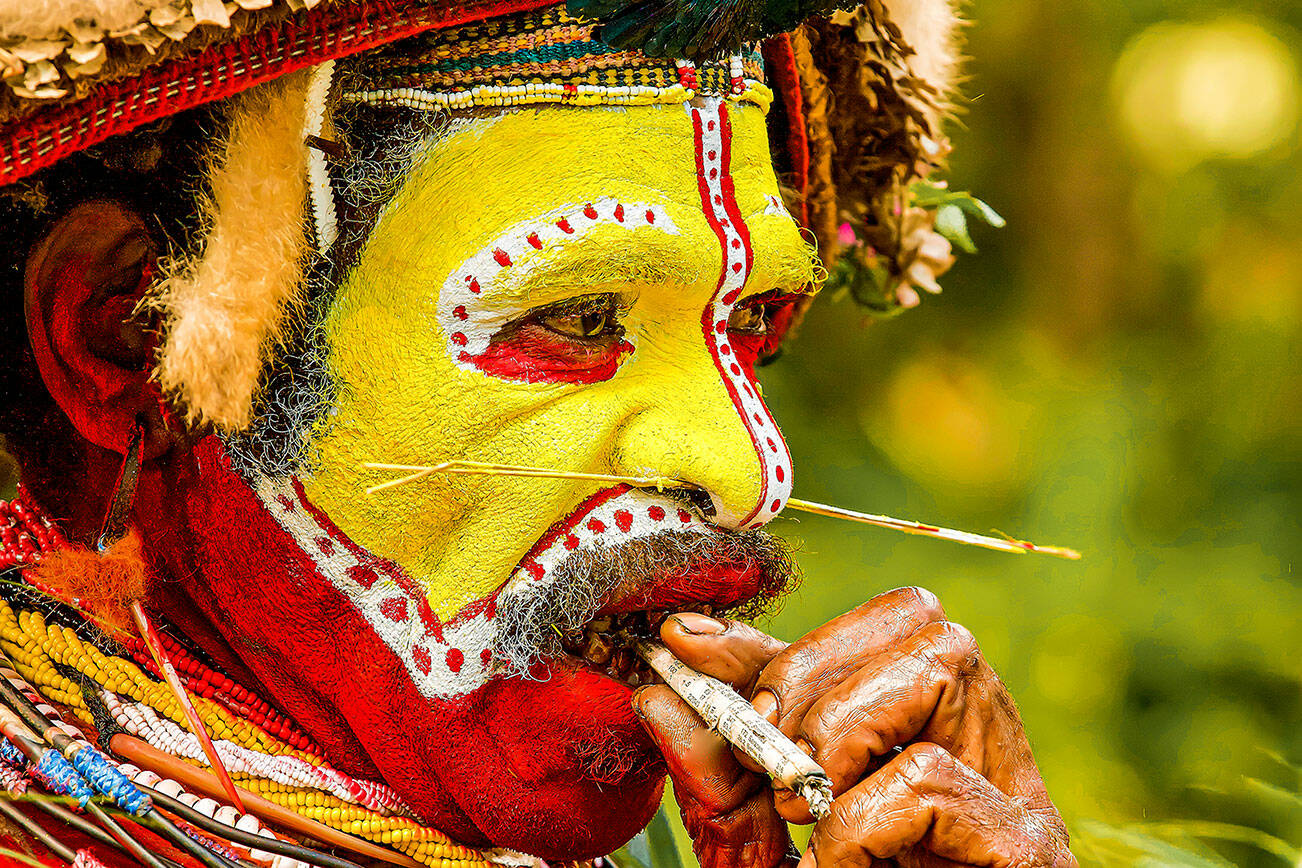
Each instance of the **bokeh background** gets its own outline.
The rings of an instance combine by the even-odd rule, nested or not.
[[[1302,865],[1302,527],[1302,146],[1302,4],[1294,0],[980,0],[970,8],[968,105],[953,138],[951,186],[972,191],[1008,218],[1004,230],[974,229],[980,254],[961,258],[939,295],[895,319],[868,324],[849,300],[820,299],[782,359],[763,373],[767,393],[795,454],[796,496],[980,531],[992,529],[1083,550],[1081,563],[1005,555],[809,516],[779,524],[802,547],[805,584],[770,626],[788,640],[882,590],[917,583],[938,593],[952,618],[970,627],[1017,699],[1049,788],[1074,833],[1074,849],[1083,862],[1101,865]]]

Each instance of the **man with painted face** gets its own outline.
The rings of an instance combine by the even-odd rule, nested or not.
[[[519,864],[594,859],[621,846],[650,821],[668,774],[698,857],[705,866],[1074,866],[1012,701],[971,638],[925,590],[888,591],[789,644],[744,624],[791,581],[787,549],[764,529],[791,495],[791,459],[755,377],[839,254],[837,227],[847,220],[889,274],[884,300],[909,305],[949,254],[902,192],[940,152],[936,108],[949,74],[950,11],[945,3],[877,4],[794,28],[810,10],[673,10],[599,5],[212,4],[198,0],[31,12],[0,7],[14,45],[2,125],[7,295],[4,432],[24,486],[0,517],[4,564],[16,570],[0,597],[0,647],[21,691],[105,752],[135,784],[193,806],[185,821],[231,856],[266,865],[274,858],[239,836],[262,823],[354,858],[409,864]],[[786,822],[812,823],[807,805],[735,752],[631,654],[631,637],[653,631],[688,666],[727,681],[828,771],[837,797],[804,855],[791,854]],[[9,846],[52,859],[123,859],[80,827],[17,808],[1,829]],[[155,664],[150,650],[170,658],[241,797],[234,806]],[[570,474],[436,473],[367,494],[387,477],[369,464],[417,468],[445,461],[527,466]],[[53,785],[6,753],[0,774],[9,790]]]

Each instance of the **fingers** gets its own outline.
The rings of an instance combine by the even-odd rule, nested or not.
[[[858,782],[874,759],[885,756],[890,749],[920,738],[940,743],[951,750],[963,733],[968,680],[980,670],[980,656],[975,640],[963,627],[944,621],[926,625],[892,649],[881,654],[816,700],[796,726],[796,734],[811,746],[814,759],[827,771],[838,794]],[[973,765],[983,771],[981,738],[975,738]]]
[[[749,696],[756,677],[773,658],[787,647],[786,643],[738,621],[723,621],[695,613],[680,613],[667,618],[660,630],[661,639],[671,652],[691,668],[724,681],[744,695]]]
[[[691,709],[666,686],[642,688],[634,695],[634,708],[667,761],[685,826],[693,840],[693,848],[703,868],[774,868],[784,862],[790,843],[786,826],[776,812],[764,778],[750,773],[736,764],[729,745],[715,733],[711,732]]]
[[[927,624],[944,620],[944,610],[934,595],[920,588],[903,588],[884,593],[806,635],[772,658],[755,684],[756,696],[765,691],[774,695],[778,709],[778,726],[789,736],[810,705],[829,688],[884,650],[908,637]]]
[[[724,813],[735,809],[753,792],[766,786],[764,780],[740,767],[735,761],[728,743],[704,724],[691,708],[667,686],[640,688],[633,697],[634,709],[666,761],[677,792],[686,794],[712,813]]]
[[[819,866],[873,866],[888,858],[918,865],[958,865],[979,868],[1075,868],[1076,863],[1068,848],[1066,831],[1055,812],[1030,809],[1020,800],[1005,796],[987,780],[935,744],[919,743],[910,746],[876,773],[834,801],[831,815],[818,823],[800,868]]]
[[[846,791],[886,758],[891,750],[917,740],[940,745],[1006,794],[1027,798],[1034,806],[1051,805],[1010,695],[981,655],[975,639],[965,628],[944,620],[926,625],[892,649],[881,654],[814,702],[794,730],[810,747],[811,756],[829,773],[835,793]],[[781,800],[779,810],[795,822],[804,818],[799,805]]]

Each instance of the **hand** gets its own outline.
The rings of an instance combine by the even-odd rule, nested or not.
[[[687,665],[726,681],[823,766],[832,780],[835,797],[831,815],[818,823],[801,866],[1041,868],[1075,868],[1066,829],[1045,790],[1014,703],[967,630],[947,621],[934,595],[916,588],[885,593],[788,645],[739,622],[722,622],[692,613],[673,616],[662,626],[661,639]],[[633,705],[666,758],[686,827],[703,868],[774,868],[789,859],[785,822],[811,823],[807,804],[789,790],[776,791],[748,758],[738,755],[665,686],[639,689]]]

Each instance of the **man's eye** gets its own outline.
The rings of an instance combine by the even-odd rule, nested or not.
[[[735,308],[728,319],[728,330],[735,333],[756,335],[765,334],[768,330],[768,322],[766,316],[766,306],[762,304]]]
[[[612,296],[606,295],[582,299],[538,311],[532,316],[532,321],[540,324],[550,330],[566,337],[586,340],[622,335],[622,328],[620,322],[621,309],[617,299]]]

